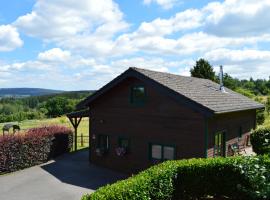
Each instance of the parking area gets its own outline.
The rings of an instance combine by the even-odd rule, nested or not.
[[[90,193],[94,191],[98,188],[109,183],[112,183],[118,180],[126,177],[126,175],[93,165],[88,163],[88,149],[74,153],[67,154],[55,160],[42,165],[33,167],[6,175],[0,176],[0,199],[17,200],[79,200],[84,193]]]

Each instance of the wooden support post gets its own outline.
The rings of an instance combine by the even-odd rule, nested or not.
[[[84,146],[83,135],[81,132],[81,147],[83,147]]]
[[[78,117],[75,117],[71,118],[73,117],[68,117],[70,121],[73,126],[74,130],[74,150],[77,151],[77,131],[78,133],[77,129],[81,121],[82,117],[76,118]]]
[[[77,128],[78,126],[77,121],[78,123],[77,118],[75,118],[75,124],[74,122],[75,126],[75,140],[74,138],[75,146],[75,151],[77,151]]]

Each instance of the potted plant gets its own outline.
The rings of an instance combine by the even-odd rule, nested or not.
[[[126,155],[127,151],[127,149],[123,147],[117,147],[115,150],[117,156],[122,156]]]

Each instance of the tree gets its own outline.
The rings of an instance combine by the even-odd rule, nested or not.
[[[75,109],[75,105],[76,105],[74,101],[67,99],[69,98],[63,97],[55,97],[50,99],[45,103],[45,107],[47,111],[47,116],[52,117],[56,117],[70,112]]]
[[[233,90],[237,90],[235,89],[238,88],[240,84],[240,81],[237,79],[230,76],[229,74],[225,73],[223,79],[224,86],[225,86]]]
[[[268,115],[270,112],[270,96],[268,96],[265,104],[265,108]]]
[[[209,79],[214,81],[215,79],[215,73],[212,66],[211,66],[207,60],[203,59],[198,59],[200,60],[196,61],[196,65],[190,70],[192,78],[193,77],[195,77]]]

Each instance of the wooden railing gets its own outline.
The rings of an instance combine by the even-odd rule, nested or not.
[[[85,135],[81,133],[82,134],[78,134],[77,137],[77,145],[80,149],[82,148],[89,147],[89,136],[87,135]]]

